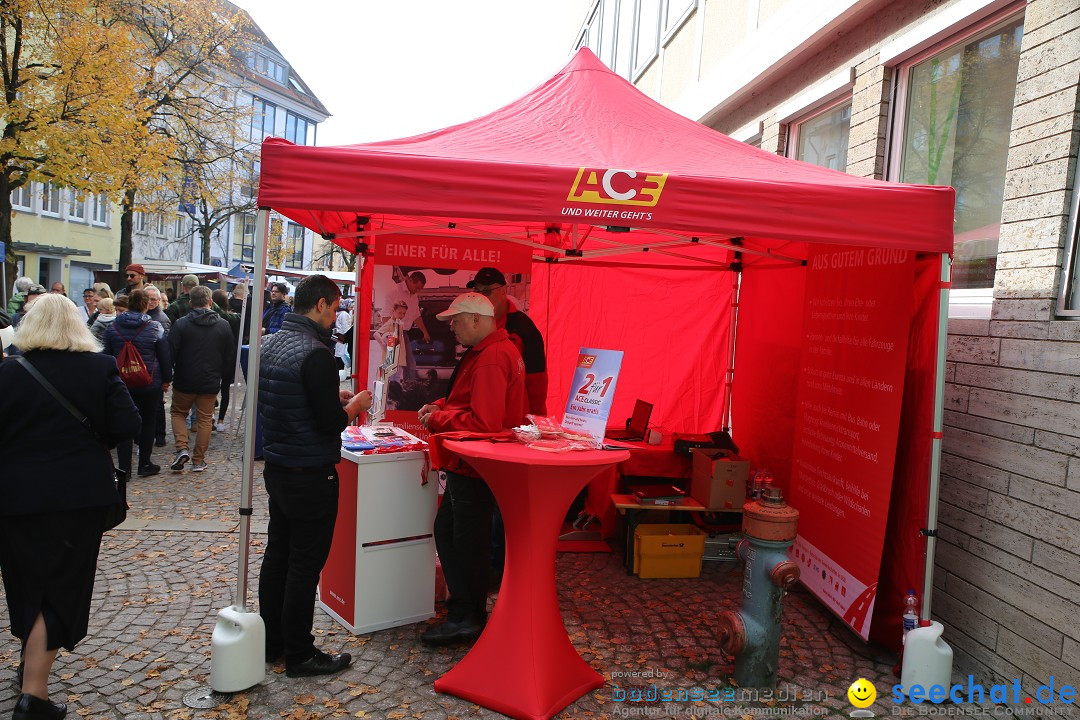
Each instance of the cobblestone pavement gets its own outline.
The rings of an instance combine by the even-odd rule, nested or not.
[[[465,648],[429,649],[418,642],[424,623],[353,637],[318,610],[315,628],[322,648],[352,652],[354,665],[334,678],[286,679],[282,666],[273,667],[263,683],[249,691],[222,698],[216,708],[195,711],[182,703],[185,693],[207,687],[210,668],[210,638],[217,610],[231,604],[236,580],[237,538],[235,532],[241,470],[239,444],[230,433],[213,435],[206,473],[163,473],[153,478],[136,478],[131,487],[132,514],[125,526],[108,534],[103,541],[88,637],[71,654],[63,651],[54,668],[52,697],[70,703],[69,717],[90,719],[175,720],[201,718],[285,718],[294,720],[339,717],[406,719],[498,718],[503,716],[460,699],[435,693],[432,682],[464,656]],[[558,594],[566,628],[576,649],[607,681],[606,687],[583,696],[560,714],[560,718],[739,716],[746,720],[793,708],[803,715],[845,717],[853,709],[846,698],[847,687],[859,676],[876,684],[880,698],[870,709],[880,716],[897,713],[888,698],[896,656],[867,647],[803,589],[786,598],[778,689],[773,699],[731,686],[732,659],[720,651],[714,629],[718,611],[736,607],[743,575],[735,564],[706,562],[700,579],[644,580],[626,575],[618,553],[559,553],[557,561]],[[618,672],[653,672],[655,679],[630,681],[664,689],[728,693],[726,700],[691,700],[669,703],[615,702],[616,692],[630,689]],[[9,634],[5,605],[0,610],[0,716],[7,718],[14,701],[18,647]],[[266,500],[257,466],[250,578],[254,584],[263,549]],[[166,467],[172,447],[157,449],[155,460]]]

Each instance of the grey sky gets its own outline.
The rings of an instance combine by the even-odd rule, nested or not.
[[[318,130],[318,145],[350,144],[403,137],[460,123],[487,113],[527,93],[567,63],[576,33],[590,0],[392,0],[343,2],[339,0],[238,0],[333,114]]]

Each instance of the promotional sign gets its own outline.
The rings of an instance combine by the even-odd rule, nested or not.
[[[810,249],[807,272],[803,354],[800,366],[790,501],[800,512],[799,535],[789,554],[802,566],[802,582],[862,637],[868,639],[885,536],[898,435],[914,284],[914,254],[908,251],[824,246]]]
[[[379,408],[383,419],[423,439],[429,435],[419,423],[416,410],[447,395],[449,377],[467,348],[458,344],[448,322],[438,320],[436,315],[448,308],[453,299],[470,290],[466,286],[481,267],[495,267],[506,276],[508,298],[518,310],[528,311],[531,252],[527,246],[484,240],[399,234],[380,237],[374,260],[373,289],[370,337],[365,364],[361,364],[361,374],[366,373],[368,388],[375,388],[376,381],[381,381],[379,397],[386,400]],[[394,353],[393,361],[386,365],[388,350]],[[378,377],[380,366],[387,366],[382,379]]]
[[[622,351],[582,348],[579,353],[571,388],[562,423],[566,429],[573,430],[592,436],[598,443],[603,441],[607,421],[611,408],[623,355]]]

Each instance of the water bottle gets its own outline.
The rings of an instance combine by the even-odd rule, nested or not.
[[[906,643],[907,636],[909,632],[918,626],[919,617],[918,598],[913,588],[909,589],[904,597],[903,612],[903,633],[902,644]]]
[[[752,480],[749,486],[749,498],[752,500],[758,499],[761,493],[762,477],[762,469],[758,469],[754,472]]]
[[[765,497],[767,492],[772,488],[773,481],[773,477],[771,473],[768,469],[764,469],[760,472],[761,482],[759,492],[759,497]]]

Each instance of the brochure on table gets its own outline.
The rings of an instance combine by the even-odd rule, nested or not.
[[[580,348],[574,376],[562,423],[567,430],[574,430],[590,436],[599,444],[603,441],[623,356],[622,351],[587,348]]]
[[[390,452],[396,449],[414,449],[416,444],[423,443],[419,439],[402,429],[389,424],[379,424],[360,426],[348,426],[341,434],[343,448],[352,452],[361,453],[372,451],[385,452]]]

